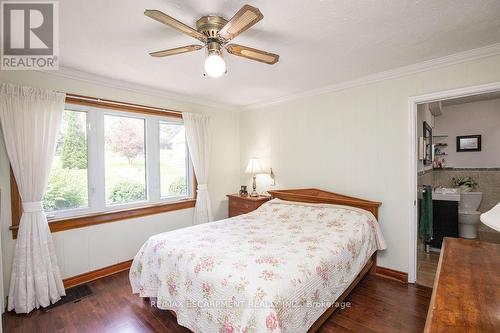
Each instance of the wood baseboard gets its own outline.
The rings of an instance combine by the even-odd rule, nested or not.
[[[67,278],[63,280],[64,286],[66,289],[89,282],[108,276],[127,270],[131,267],[132,261],[133,260],[129,260],[124,262],[119,263],[82,274],[72,277]]]
[[[376,269],[376,275],[382,276],[382,277],[391,279],[404,283],[408,283],[408,275],[407,273],[379,266],[377,266]]]

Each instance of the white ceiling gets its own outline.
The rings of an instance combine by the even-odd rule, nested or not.
[[[230,105],[248,105],[310,90],[380,72],[500,42],[500,0],[275,0],[271,1],[199,0],[84,0],[61,0],[60,5],[60,65],[67,68],[209,101]],[[158,9],[193,27],[200,16],[214,14],[229,18],[245,3],[258,7],[264,15],[264,19],[235,39],[236,43],[280,54],[280,62],[272,66],[229,55],[225,56],[229,72],[221,79],[203,77],[204,51],[163,58],[151,58],[148,52],[191,44],[196,44],[197,40],[190,38],[143,15],[144,9]]]

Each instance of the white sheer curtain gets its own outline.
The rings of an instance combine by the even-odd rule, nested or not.
[[[23,203],[23,211],[18,232],[13,263],[8,301],[8,311],[14,309],[16,313],[28,313],[35,308],[48,306],[64,296],[65,292],[58,265],[51,235],[41,201],[46,188],[56,144],[56,138],[64,108],[65,94],[2,83],[0,89],[0,116],[6,148]]]
[[[210,142],[210,120],[208,116],[201,114],[189,113],[183,112],[183,117],[189,151],[198,183],[197,192],[197,197],[194,216],[194,224],[199,224],[208,222],[213,220],[210,199],[207,185],[209,168]]]
[[[3,289],[4,285],[3,284],[3,265],[1,255],[0,258],[0,318],[2,317],[1,314],[3,314],[5,309],[4,303],[5,299]],[[4,188],[0,187],[0,226],[4,226],[5,212],[8,208],[7,205],[5,201],[5,193],[6,193]],[[2,234],[0,230],[0,252],[3,248],[2,247],[2,240],[1,242]],[[2,319],[0,319],[0,327],[2,323]],[[0,333],[2,333],[2,329],[0,329]],[[1,162],[0,164],[0,170],[1,168]]]

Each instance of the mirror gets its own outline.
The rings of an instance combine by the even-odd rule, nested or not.
[[[424,144],[423,142],[424,149],[424,153],[423,164],[426,165],[430,165],[432,164],[433,154],[432,133],[432,128],[428,123],[424,121],[423,124],[423,136]]]

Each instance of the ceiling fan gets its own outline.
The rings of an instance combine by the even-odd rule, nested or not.
[[[168,15],[158,10],[145,10],[144,14],[153,19],[169,26],[202,42],[205,45],[191,45],[153,52],[149,54],[154,57],[162,57],[200,50],[206,46],[207,52],[207,56],[205,60],[205,70],[208,75],[212,77],[221,77],[226,71],[226,65],[223,58],[223,49],[225,48],[228,53],[238,56],[268,64],[275,64],[279,59],[279,55],[248,47],[236,44],[228,44],[228,42],[245,31],[262,19],[263,16],[259,9],[249,5],[245,5],[228,21],[222,17],[210,15],[201,17],[196,23],[196,30],[190,27]]]

